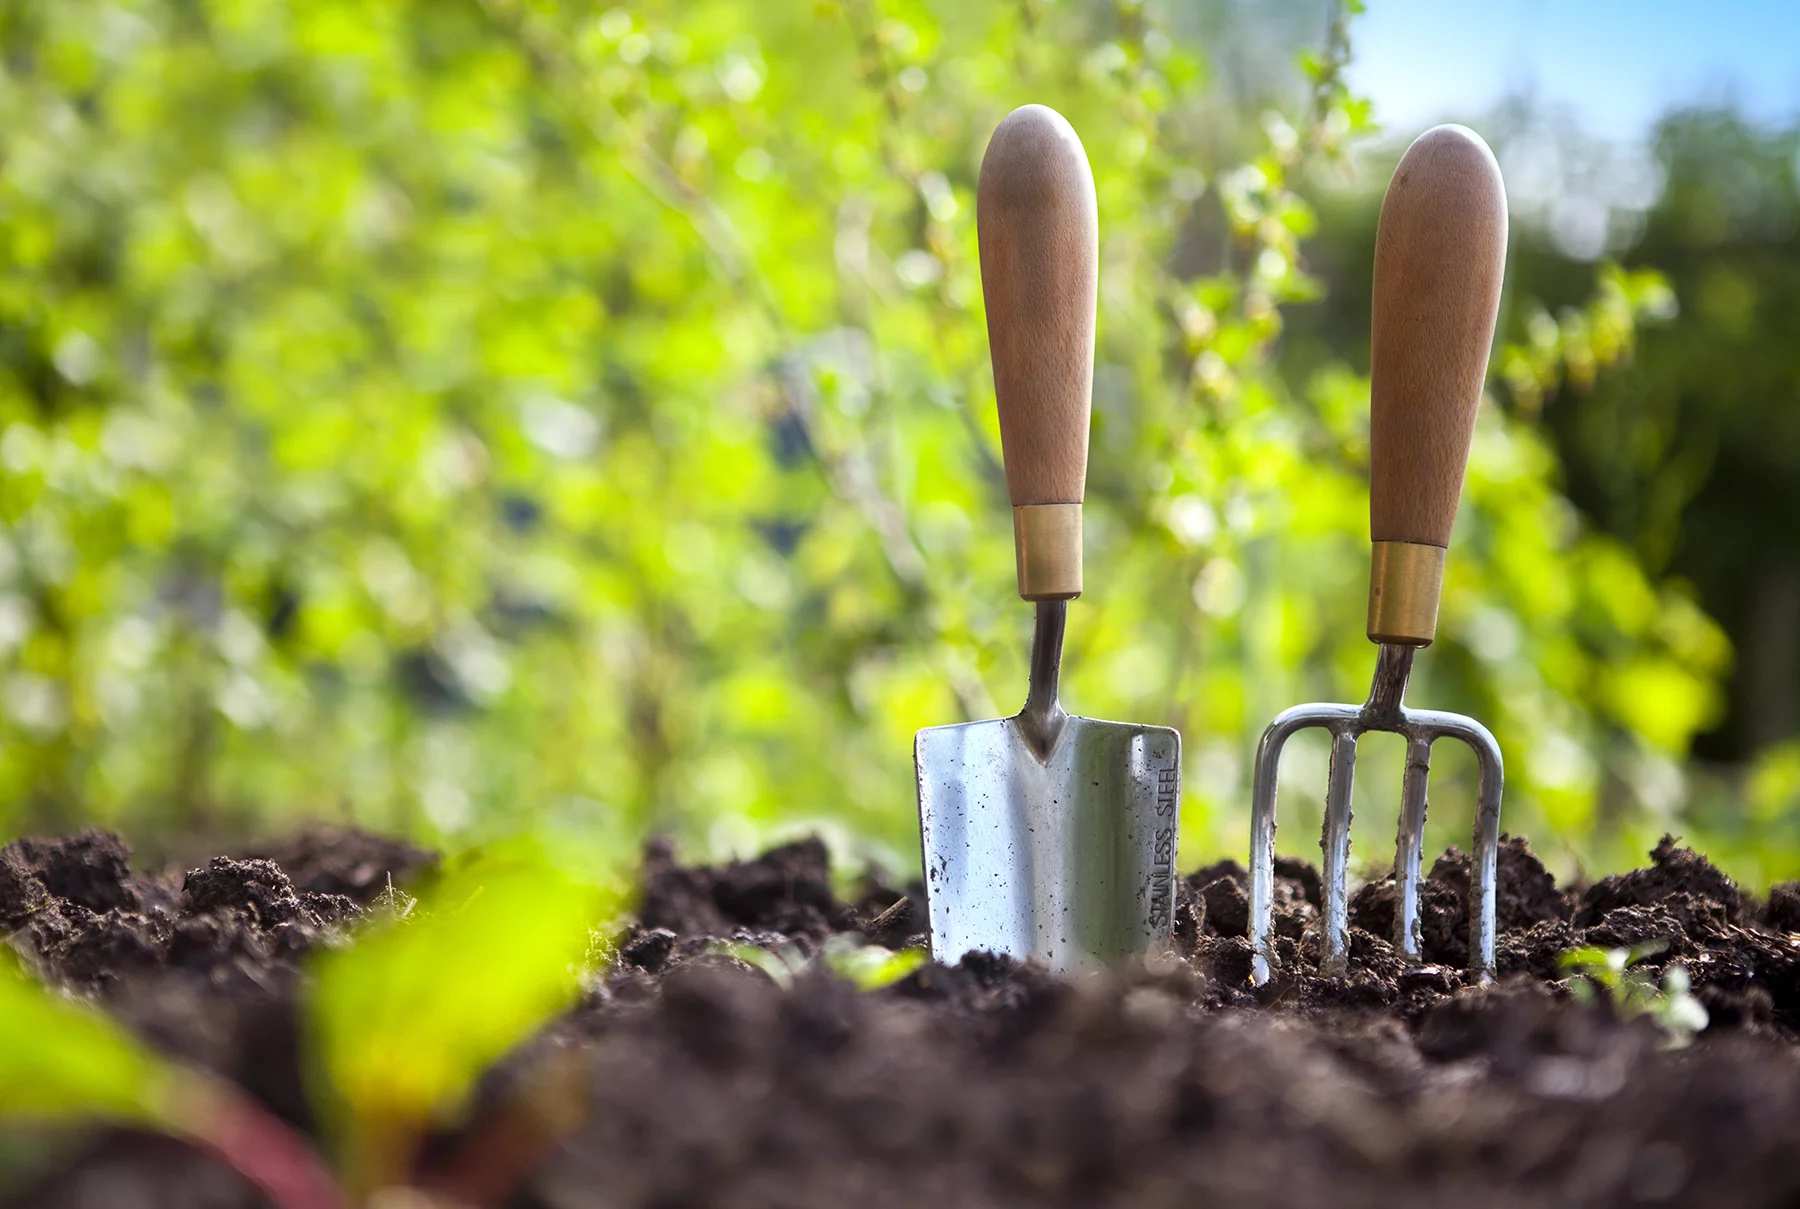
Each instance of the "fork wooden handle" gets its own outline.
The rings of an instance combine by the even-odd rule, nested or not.
[[[1508,227],[1504,187],[1495,157],[1479,136],[1462,126],[1442,125],[1420,136],[1401,159],[1383,202],[1375,251],[1371,361],[1371,539],[1374,544],[1368,632],[1374,641],[1422,646],[1434,639],[1444,559],[1458,506],[1501,295]]]
[[[1091,171],[1078,135],[1058,113],[1038,104],[1013,110],[996,128],[983,159],[978,185],[977,219],[982,279],[1008,489],[1013,506],[1020,595],[1028,600],[1068,599],[1081,592],[1081,503],[1085,494],[1097,295],[1097,208]]]

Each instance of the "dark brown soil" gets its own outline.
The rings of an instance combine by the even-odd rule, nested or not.
[[[294,1011],[300,973],[295,960],[310,948],[343,939],[376,891],[344,877],[318,881],[355,891],[359,897],[296,888],[281,866],[267,859],[218,857],[184,875],[138,876],[129,869],[129,850],[118,837],[93,831],[53,841],[22,840],[0,849],[0,924],[42,973],[69,988],[95,997],[129,1026],[168,1052],[226,1074],[295,1125],[308,1127],[313,1119],[302,1086]],[[389,871],[401,878],[430,859],[406,844],[354,833],[320,833],[300,866],[318,871],[371,863],[381,868],[369,878],[385,887]]]
[[[1350,975],[1316,978],[1318,876],[1299,862],[1281,864],[1276,926],[1285,973],[1260,991],[1249,988],[1244,871],[1227,861],[1188,876],[1177,911],[1178,954],[1118,978],[1065,981],[988,956],[925,966],[887,989],[864,994],[823,971],[825,944],[847,932],[894,949],[921,941],[920,904],[897,889],[873,884],[853,903],[834,896],[824,846],[813,840],[723,867],[682,867],[664,847],[648,853],[640,919],[581,1005],[491,1076],[474,1119],[430,1146],[419,1179],[513,1209],[707,1206],[734,1207],[1346,1205],[1417,1206],[1800,1206],[1800,887],[1778,887],[1765,904],[1745,896],[1701,856],[1665,840],[1647,867],[1576,891],[1558,888],[1521,839],[1501,852],[1499,984],[1465,986],[1467,858],[1452,850],[1434,865],[1424,896],[1425,966],[1408,968],[1387,944],[1394,887],[1375,881],[1355,895]],[[299,953],[342,939],[372,895],[422,864],[426,854],[365,835],[310,836],[260,860],[217,859],[179,879],[135,877],[117,840],[95,834],[0,848],[0,922],[53,979],[94,995],[155,1043],[230,1075],[289,1120],[312,1127],[300,1081],[293,1008]],[[116,1133],[40,1178],[13,1205],[247,1206],[261,1203],[228,1173],[167,1144]],[[1558,957],[1574,946],[1622,947],[1662,943],[1646,968],[1683,963],[1712,1023],[1680,1050],[1648,1017],[1627,1020],[1572,996]],[[582,1088],[586,1121],[551,1149],[519,1124],[547,1070]],[[720,952],[720,939],[779,949],[795,972],[789,986]]]

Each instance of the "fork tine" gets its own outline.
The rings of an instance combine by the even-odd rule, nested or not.
[[[1411,716],[1414,726],[1426,728],[1436,737],[1453,737],[1468,745],[1476,756],[1479,775],[1477,812],[1474,833],[1470,891],[1467,907],[1470,918],[1470,972],[1483,982],[1491,980],[1496,968],[1496,883],[1501,809],[1504,786],[1504,770],[1501,749],[1491,732],[1478,721],[1465,715],[1416,710]]]
[[[1430,735],[1414,734],[1409,737],[1402,791],[1401,815],[1394,871],[1397,896],[1396,900],[1393,941],[1406,958],[1416,961],[1423,955],[1419,913],[1419,899],[1425,828],[1428,805],[1427,798],[1432,739]]]
[[[1279,763],[1286,741],[1299,730],[1315,727],[1336,729],[1353,724],[1359,712],[1355,706],[1314,704],[1288,708],[1271,721],[1258,742],[1254,764],[1252,798],[1250,884],[1248,933],[1253,951],[1252,982],[1260,987],[1271,978],[1273,955],[1273,872]]]
[[[1273,904],[1273,863],[1275,840],[1279,761],[1282,749],[1291,730],[1283,729],[1279,718],[1265,730],[1258,744],[1254,768],[1251,832],[1251,854],[1248,934],[1253,950],[1252,982],[1260,987],[1271,977]]]
[[[1348,955],[1347,883],[1353,788],[1358,732],[1350,727],[1334,729],[1322,842],[1323,856],[1323,896],[1324,914],[1320,970],[1329,977],[1341,974],[1347,969]]]
[[[1482,982],[1492,981],[1496,966],[1496,891],[1501,803],[1504,783],[1503,757],[1496,741],[1486,727],[1468,718],[1469,731],[1459,736],[1475,751],[1479,770],[1478,806],[1474,840],[1474,857],[1469,908],[1471,915],[1470,971]]]

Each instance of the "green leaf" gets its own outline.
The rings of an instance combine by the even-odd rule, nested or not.
[[[863,991],[877,990],[903,978],[930,959],[925,949],[907,949],[896,952],[879,945],[865,945],[847,934],[830,938],[812,958],[805,957],[796,946],[786,945],[774,949],[738,942],[721,942],[711,947],[711,951],[730,957],[761,971],[784,990],[791,988],[796,978],[816,968],[822,968],[835,977],[850,982]]]
[[[805,971],[809,962],[790,946],[783,951],[773,951],[756,945],[737,942],[722,942],[709,947],[709,951],[732,958],[764,973],[778,986],[784,990],[791,988],[796,975]]]
[[[449,1118],[464,1106],[476,1077],[575,999],[593,927],[617,904],[617,898],[536,855],[487,854],[455,868],[422,894],[417,908],[376,928],[351,947],[319,959],[306,1011],[324,1096],[335,1106],[349,1169],[366,1185],[394,1174],[429,1123]]]
[[[836,976],[852,983],[864,991],[878,990],[904,978],[929,960],[929,953],[920,947],[893,951],[878,945],[859,945],[846,937],[833,937],[821,952],[821,957],[827,969]]]
[[[1628,948],[1604,948],[1590,946],[1568,950],[1559,956],[1559,965],[1573,975],[1568,985],[1576,1000],[1591,1006],[1603,997],[1624,1020],[1647,1014],[1665,1033],[1665,1043],[1671,1049],[1687,1045],[1694,1035],[1708,1027],[1708,1011],[1691,992],[1691,982],[1685,966],[1679,962],[1669,963],[1659,983],[1640,963],[1667,950],[1667,940],[1653,940]]]
[[[98,1010],[49,991],[24,971],[11,954],[0,950],[0,1036],[7,1039],[0,1047],[0,1121],[35,1123],[101,1120],[168,1125],[174,1117],[178,1071]]]

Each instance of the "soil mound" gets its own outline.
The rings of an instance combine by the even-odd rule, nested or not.
[[[1500,982],[1466,985],[1468,858],[1452,849],[1434,864],[1424,890],[1425,965],[1407,966],[1385,940],[1393,919],[1393,884],[1374,881],[1354,896],[1350,974],[1318,978],[1318,875],[1299,861],[1279,865],[1276,923],[1281,970],[1269,987],[1250,988],[1244,869],[1227,860],[1187,876],[1179,894],[1176,953],[1118,977],[1065,980],[991,955],[924,965],[885,989],[863,993],[827,971],[843,945],[919,943],[924,919],[917,893],[872,883],[852,902],[835,896],[825,846],[812,840],[718,867],[682,866],[665,845],[648,852],[641,915],[579,1007],[490,1076],[472,1120],[430,1146],[418,1178],[477,1203],[520,1209],[700,1205],[745,1209],[946,1204],[975,1207],[1265,1205],[1435,1206],[1795,1205],[1800,1186],[1800,886],[1778,887],[1765,904],[1743,894],[1701,855],[1665,838],[1647,867],[1575,891],[1557,887],[1523,839],[1509,838],[1499,857]],[[354,928],[361,899],[389,873],[351,878],[298,843],[280,859],[216,859],[182,879],[135,878],[117,841],[94,834],[0,848],[0,918],[52,979],[90,990],[155,1042],[228,1072],[289,1119],[310,1126],[293,1046],[297,956]],[[120,1208],[261,1203],[208,1161],[135,1136],[113,1135],[13,1203],[73,1207],[102,1185]],[[1561,955],[1576,947],[1661,947],[1641,962],[1650,981],[1680,961],[1710,1022],[1686,1049],[1647,1016],[1626,1019],[1571,993]],[[467,1156],[487,1152],[546,1067],[581,1083],[586,1122],[544,1149],[523,1180],[481,1187]],[[429,858],[367,836],[355,842],[399,879]],[[731,956],[726,943],[777,949],[789,976],[776,978]]]
[[[346,895],[297,888],[284,868],[271,860],[215,857],[200,869],[160,876],[138,875],[130,869],[130,848],[117,836],[92,831],[54,839],[23,839],[0,848],[0,925],[14,946],[44,977],[96,1000],[157,1047],[232,1078],[291,1122],[306,1126],[313,1118],[303,1090],[294,1009],[300,982],[298,958],[316,945],[342,943],[363,909]],[[338,867],[344,847],[366,861],[385,851],[392,858],[378,876],[384,887],[390,870],[398,880],[421,865],[415,850],[378,837],[322,832],[297,868]],[[161,1142],[134,1144],[152,1166],[178,1165]]]

